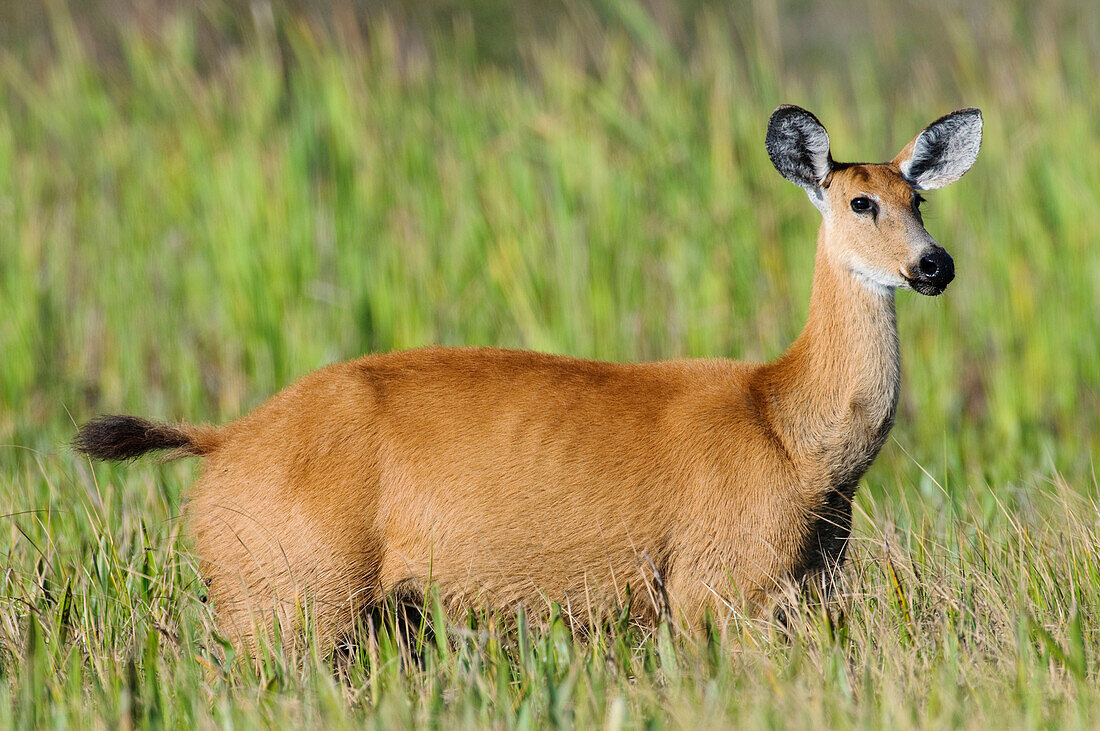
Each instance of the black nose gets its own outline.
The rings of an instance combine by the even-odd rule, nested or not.
[[[955,274],[953,260],[939,245],[925,251],[920,258],[917,265],[911,275],[914,284],[920,284],[929,289],[939,290],[935,293],[942,292],[953,279]],[[923,291],[922,287],[917,291]]]

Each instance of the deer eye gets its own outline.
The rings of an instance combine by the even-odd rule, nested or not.
[[[853,211],[857,213],[861,213],[874,212],[877,208],[876,204],[869,198],[861,196],[852,199],[850,204]]]

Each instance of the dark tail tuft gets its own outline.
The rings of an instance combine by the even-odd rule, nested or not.
[[[72,443],[73,449],[94,459],[116,461],[132,459],[151,451],[170,449],[176,450],[177,454],[169,456],[203,455],[217,447],[216,431],[209,427],[181,426],[154,423],[138,417],[125,415],[102,415],[94,418],[81,426]]]

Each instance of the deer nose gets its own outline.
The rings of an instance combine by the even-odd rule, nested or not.
[[[924,294],[940,294],[954,278],[955,274],[953,260],[942,247],[935,245],[925,250],[920,257],[916,265],[910,270],[910,281],[914,289]]]

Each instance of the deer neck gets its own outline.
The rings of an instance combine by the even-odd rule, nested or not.
[[[800,336],[781,357],[763,367],[758,401],[772,430],[783,444],[807,488],[816,492],[838,490],[850,495],[883,444],[894,419],[899,389],[900,365],[893,290],[862,281],[859,275],[831,259],[827,226],[824,222],[819,233],[812,294],[807,322]]]

